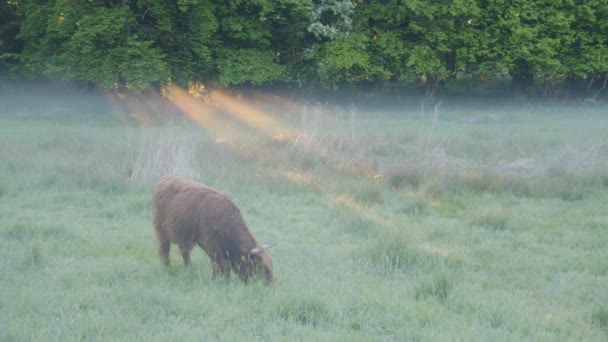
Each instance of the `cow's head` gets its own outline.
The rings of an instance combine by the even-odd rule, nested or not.
[[[274,278],[272,267],[272,261],[269,256],[266,249],[270,247],[257,246],[250,250],[247,256],[247,266],[242,269],[241,277],[246,280],[253,276],[263,276],[267,282],[271,282]]]

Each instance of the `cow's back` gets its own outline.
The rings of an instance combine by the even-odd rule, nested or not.
[[[155,222],[159,223],[154,225],[159,227],[170,240],[175,243],[187,242],[194,243],[200,233],[201,215],[205,215],[205,203],[213,202],[213,198],[218,196],[218,192],[210,188],[183,178],[171,176],[167,176],[160,179],[153,194],[153,215]]]

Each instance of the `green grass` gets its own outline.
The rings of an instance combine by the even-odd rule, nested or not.
[[[487,209],[481,209],[479,213],[476,214],[472,221],[473,224],[484,227],[497,230],[503,230],[507,229],[508,225],[508,220],[509,218],[502,209],[498,208],[489,208]]]
[[[428,125],[421,130],[420,113],[358,113],[353,126],[347,117],[322,117],[316,142],[275,141],[266,134],[238,133],[221,138],[179,116],[168,122],[155,117],[153,128],[117,116],[31,106],[0,114],[0,341],[80,341],[84,340],[143,341],[190,340],[283,340],[566,341],[602,341],[608,339],[608,212],[608,119],[598,107],[565,107],[554,113],[531,107],[500,111],[471,110],[444,104],[431,137]],[[164,268],[158,259],[150,216],[150,199],[155,177],[164,172],[189,175],[212,186],[231,193],[259,242],[270,245],[277,280],[270,286],[259,283],[244,284],[237,279],[212,281],[209,260],[200,248],[193,252],[193,269],[185,269],[174,245],[169,268]],[[297,129],[300,117],[277,116]],[[147,166],[168,153],[175,159],[162,159],[163,168]]]

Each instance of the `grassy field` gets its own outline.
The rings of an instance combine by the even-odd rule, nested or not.
[[[229,100],[215,110],[233,114],[209,118],[202,108],[182,107],[189,115],[178,116],[161,107],[138,105],[95,111],[86,106],[59,105],[59,100],[42,105],[14,103],[0,111],[0,341],[168,341],[202,340],[473,341],[606,341],[608,330],[608,108],[599,106],[548,108],[538,106],[492,109],[445,104],[436,108],[405,107],[399,112],[365,112],[354,107],[296,104],[263,98],[255,100]],[[277,280],[272,284],[212,281],[210,263],[202,250],[194,249],[192,270],[185,269],[174,245],[169,268],[164,268],[158,259],[150,216],[151,192],[157,176],[178,173],[231,193],[259,242],[277,245],[270,250]]]

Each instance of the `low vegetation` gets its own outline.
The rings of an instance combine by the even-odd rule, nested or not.
[[[421,113],[414,110],[341,116],[335,108],[323,107],[317,123],[304,129],[300,107],[277,107],[275,118],[292,131],[282,136],[248,130],[234,116],[226,121],[229,130],[212,130],[176,113],[138,123],[136,112],[89,113],[85,110],[16,106],[0,115],[0,340],[64,341],[99,340],[394,340],[575,340],[602,341],[608,339],[608,212],[608,120],[603,107],[563,107],[549,114],[532,106],[495,111],[474,110],[444,103],[436,120],[427,119],[428,126],[421,130]],[[176,248],[171,252],[171,266],[164,268],[157,255],[150,214],[151,194],[156,177],[164,172],[188,176],[231,194],[258,240],[277,244],[270,250],[276,279],[273,283],[212,280],[208,257],[199,249],[193,250],[191,269],[184,269]]]

